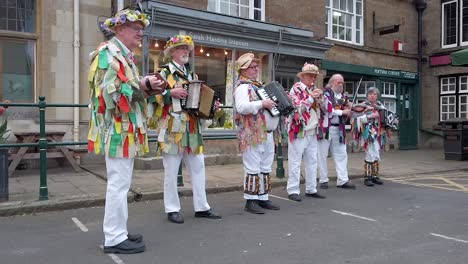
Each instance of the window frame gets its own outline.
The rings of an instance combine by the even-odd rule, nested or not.
[[[346,10],[339,9],[340,7],[335,8],[333,5],[333,0],[328,0],[325,5],[326,13],[326,20],[325,20],[327,39],[336,41],[343,42],[355,45],[364,46],[364,0],[351,0],[353,4],[353,13]],[[339,13],[352,16],[351,21],[351,41],[344,39],[334,38],[333,33],[333,25],[334,27],[333,18],[333,14],[338,11]],[[361,7],[360,14],[358,14],[357,9],[358,2],[361,2]],[[359,31],[357,28],[357,20],[358,16],[360,18],[359,27]],[[360,32],[358,40],[356,36],[358,31]],[[348,28],[344,25],[345,30]],[[347,3],[347,1],[344,2]]]
[[[443,121],[448,120],[443,118],[444,115],[449,115],[453,113],[449,111],[442,111],[442,106],[447,105],[447,106],[454,105],[454,114],[453,118],[459,118],[466,115],[468,119],[468,74],[463,74],[452,75],[442,76],[439,77],[439,121]],[[450,91],[443,91],[443,79],[454,80],[454,83],[447,83],[446,86],[450,86],[454,85],[455,89]],[[453,100],[454,103],[443,104],[444,98],[450,98],[447,100]],[[463,105],[467,107],[464,112],[460,112]],[[462,97],[466,98],[466,102],[462,104]],[[464,86],[464,89],[461,87]]]
[[[383,98],[387,98],[396,99],[397,97],[396,98],[397,83],[393,82],[384,82],[386,81],[382,82],[381,97]],[[387,94],[386,92],[385,94],[386,88],[387,88],[391,90],[390,87],[386,87],[386,84],[391,85],[393,85],[393,94],[391,93]]]
[[[454,104],[453,102],[454,108],[454,118],[458,117],[457,116],[457,95],[453,94],[449,94],[451,95],[446,95],[440,96],[439,111],[439,121],[444,121],[450,119],[450,117],[446,118],[448,119],[444,119],[443,120],[442,115],[446,114],[449,115],[452,113],[450,111],[444,112],[442,110],[443,103],[442,100],[444,98],[448,98],[450,101],[450,97],[454,99]],[[449,104],[446,104],[448,108],[451,105],[449,101]]]
[[[260,8],[256,8],[254,4],[255,0],[248,0],[249,2],[249,7],[248,5],[249,11],[249,18],[247,19],[250,19],[258,21],[265,21],[265,0],[259,0],[260,2],[261,7]],[[239,15],[231,15],[229,10],[229,14],[221,12],[221,2],[227,2],[229,6],[229,7],[233,4],[239,6],[237,7],[244,6],[246,5],[241,5],[239,1],[239,4],[231,3],[232,0],[212,0],[215,4],[215,12],[218,13],[235,17],[244,18],[240,16],[240,9],[239,11]],[[261,18],[259,19],[255,19],[255,10],[260,10],[261,14]]]
[[[440,80],[440,91],[439,91],[441,95],[454,94],[456,93],[457,89],[457,78],[453,76],[449,76],[447,77],[441,77]],[[448,79],[448,80],[452,79],[456,82],[454,82],[454,87],[455,87],[453,91],[443,91],[444,84],[442,83],[444,79]],[[450,87],[453,84],[449,83],[446,86]]]
[[[450,0],[452,1],[443,2],[441,8],[441,47],[444,48],[448,48],[457,47],[458,45],[458,29],[459,23],[458,18],[459,20],[458,4],[458,0]],[[445,19],[444,6],[447,5],[452,4],[455,3],[456,5],[456,9],[457,11],[455,12],[456,18],[456,24],[455,28],[457,32],[456,33],[456,40],[454,44],[444,45],[445,39]]]

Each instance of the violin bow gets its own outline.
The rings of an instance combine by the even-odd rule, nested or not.
[[[362,82],[363,76],[361,76],[360,80],[356,89],[354,92],[352,103],[353,106],[357,97],[358,91]]]

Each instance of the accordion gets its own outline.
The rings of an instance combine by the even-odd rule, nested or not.
[[[276,81],[274,81],[269,84],[265,86],[261,87],[256,90],[257,95],[263,100],[270,100],[274,101],[277,105],[271,109],[267,109],[270,114],[274,117],[282,115],[285,116],[289,115],[295,109],[292,102],[286,94],[284,89],[280,83]]]
[[[398,129],[399,119],[398,115],[395,113],[387,109],[383,108],[382,110],[381,108],[382,114],[382,123],[385,128],[396,129]]]
[[[185,99],[181,99],[180,102],[182,109],[188,111],[195,116],[204,119],[209,119],[213,118],[216,110],[215,104],[216,100],[215,92],[201,81],[195,80],[185,84],[182,86],[187,90],[188,94]]]

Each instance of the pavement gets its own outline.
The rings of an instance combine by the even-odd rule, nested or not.
[[[48,200],[39,200],[39,169],[18,171],[9,180],[9,201],[0,202],[0,216],[6,216],[32,213],[46,211],[61,210],[94,206],[100,206],[104,204],[106,188],[106,176],[104,163],[90,165],[81,165],[82,172],[75,172],[71,167],[55,168],[47,169]],[[454,174],[464,179],[468,179],[468,161],[445,160],[443,149],[418,149],[416,150],[392,150],[383,153],[380,165],[381,179],[395,180],[414,175],[431,175],[439,173]],[[242,181],[243,169],[242,164],[227,164],[206,166],[206,187],[207,193],[213,193],[237,191],[242,189]],[[133,202],[163,199],[163,170],[139,170],[135,169],[131,189],[128,195],[129,202]],[[364,152],[355,152],[348,155],[348,169],[350,178],[357,185],[357,189],[364,188],[362,184],[363,162]],[[273,163],[272,182],[272,187],[285,186],[287,179],[287,159],[283,163],[286,178],[276,178],[277,161]],[[183,180],[184,186],[178,188],[181,196],[191,196],[191,190],[190,177],[183,168]],[[333,159],[329,157],[328,161],[330,182],[332,188],[336,182],[336,174]]]

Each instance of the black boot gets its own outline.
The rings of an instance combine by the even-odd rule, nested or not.
[[[371,178],[369,177],[365,177],[364,181],[364,185],[371,187],[375,186],[374,185],[374,184]]]
[[[373,176],[371,180],[372,182],[378,185],[382,185],[383,183],[383,182],[379,177],[375,176]]]
[[[256,214],[264,214],[265,212],[265,210],[259,206],[258,201],[259,200],[247,200],[245,205],[245,209],[244,210],[251,213]]]
[[[258,204],[261,208],[271,210],[280,210],[280,207],[274,204],[269,200],[264,201],[260,200],[259,202],[258,200]]]
[[[374,184],[372,181],[372,177],[371,176],[373,172],[373,162],[369,162],[365,161],[364,166],[364,185],[367,186],[371,187],[375,185]]]
[[[379,161],[377,160],[378,161],[374,161],[372,165],[372,182],[376,184],[381,185],[383,184],[383,181],[378,177],[379,171]]]

